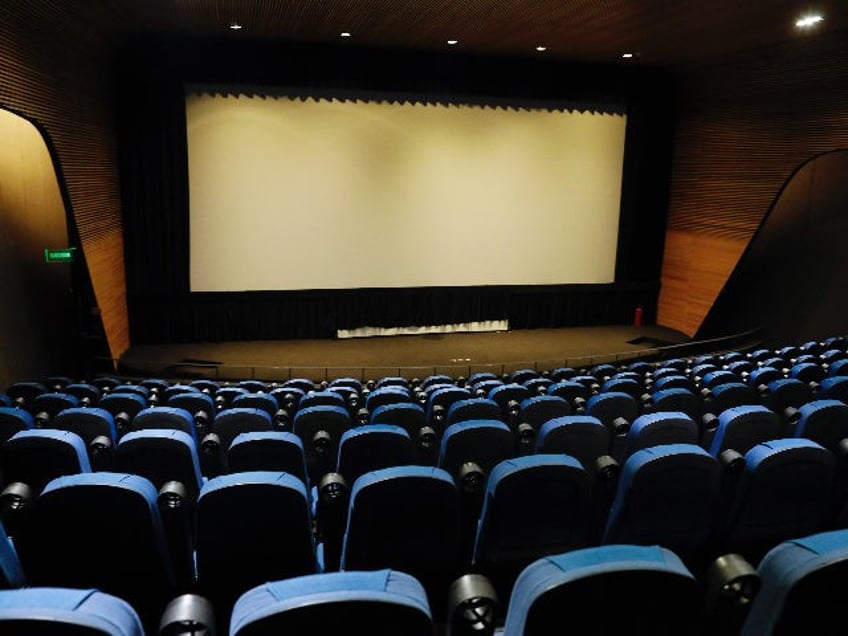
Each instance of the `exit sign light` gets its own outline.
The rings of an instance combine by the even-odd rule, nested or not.
[[[45,262],[50,263],[67,263],[74,262],[75,260],[76,247],[66,247],[68,248],[54,249],[44,249]]]

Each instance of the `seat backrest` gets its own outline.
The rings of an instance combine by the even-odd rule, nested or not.
[[[336,471],[345,477],[348,484],[353,484],[358,477],[368,472],[378,469],[413,464],[415,456],[415,450],[411,439],[406,430],[399,426],[383,424],[378,426],[373,424],[352,428],[344,432],[339,443]]]
[[[527,398],[520,403],[519,418],[519,423],[526,423],[533,427],[534,430],[539,431],[546,422],[561,417],[571,415],[573,411],[570,403],[564,398],[553,395],[540,395]]]
[[[630,395],[626,393],[613,391],[592,396],[588,401],[586,407],[586,414],[597,417],[601,422],[611,430],[615,427],[613,423],[616,418],[622,418],[629,423],[633,422],[639,414],[638,402]]]
[[[334,406],[346,408],[346,403],[344,398],[341,394],[334,391],[325,390],[323,391],[313,391],[305,394],[300,400],[298,409],[300,410],[317,406]]]
[[[522,569],[538,558],[588,546],[592,511],[592,475],[576,458],[561,454],[537,454],[506,460],[496,465],[490,473],[476,537],[473,561],[475,570],[487,575],[494,583],[499,598],[509,598],[513,582]]]
[[[585,548],[539,559],[524,569],[516,581],[507,610],[503,636],[547,636],[551,634],[551,626],[568,624],[590,626],[593,633],[612,634],[637,633],[641,631],[655,635],[672,636],[702,633],[704,592],[692,573],[672,551],[658,546],[608,545]],[[604,607],[597,604],[600,598],[616,598],[614,605]]]
[[[228,407],[218,411],[212,423],[212,431],[219,436],[221,449],[226,452],[233,440],[239,433],[252,432],[273,431],[272,417],[264,410],[253,408]]]
[[[80,403],[79,399],[70,394],[58,392],[51,392],[37,395],[27,407],[33,415],[46,414],[50,421],[62,410],[78,407]]]
[[[268,471],[289,473],[308,483],[303,445],[300,438],[292,433],[280,431],[242,432],[236,436],[227,450],[225,458],[225,465],[228,473],[251,471]]]
[[[732,449],[743,455],[758,444],[783,437],[783,425],[777,414],[766,407],[761,405],[744,405],[724,410],[718,417],[718,423],[709,448],[710,454],[717,458],[724,450]]]
[[[307,487],[301,480],[289,473],[256,471],[230,474],[209,479],[201,490],[196,509],[196,559],[198,588],[217,606],[230,608],[238,597],[249,589],[264,582],[315,573],[317,568]]]
[[[273,419],[279,407],[275,398],[267,393],[247,393],[236,396],[230,405],[234,408],[251,408],[263,410]]]
[[[699,440],[698,427],[694,420],[685,413],[677,411],[669,411],[644,414],[636,418],[628,431],[625,443],[624,455],[625,459],[637,451],[646,448],[659,445],[680,443],[685,444],[698,444]]]
[[[446,429],[442,438],[438,466],[444,469],[456,479],[462,464],[466,462],[476,462],[487,476],[496,464],[515,455],[515,438],[511,429],[500,420],[469,420],[451,425]]]
[[[104,408],[96,408],[78,407],[63,410],[56,414],[49,424],[51,428],[70,431],[79,435],[87,446],[97,437],[104,436],[114,445],[117,441],[117,432],[112,414]]]
[[[597,417],[586,415],[570,415],[551,420],[544,424],[539,433],[536,443],[536,453],[563,453],[574,457],[590,470],[596,459],[610,452],[610,432]]]
[[[493,388],[489,391],[488,398],[496,402],[501,409],[503,416],[507,415],[509,402],[515,402],[519,404],[528,397],[531,397],[530,391],[522,385],[514,382],[510,382]]]
[[[700,419],[701,415],[701,400],[688,388],[677,387],[675,388],[666,388],[652,392],[650,406],[646,412],[651,412],[674,411],[683,412],[697,423]]]
[[[721,548],[740,553],[753,563],[757,562],[767,550],[785,540],[821,531],[832,516],[835,455],[810,439],[788,438],[765,442],[754,447],[745,454],[745,469],[739,480],[720,539]]]
[[[113,418],[118,416],[119,414],[124,413],[129,417],[130,421],[141,411],[147,407],[147,403],[146,399],[137,393],[128,393],[114,392],[102,397],[99,403],[99,408],[106,410],[112,414]]]
[[[0,591],[0,632],[7,636],[30,636],[34,634],[57,636],[144,636],[144,629],[136,610],[123,599],[92,589],[81,589],[50,587],[35,587]]]
[[[365,400],[365,406],[371,413],[380,406],[398,403],[408,403],[412,401],[409,391],[405,387],[394,385],[380,387],[375,389],[368,394]]]
[[[25,409],[8,406],[0,406],[0,443],[10,438],[17,432],[34,428],[35,424],[33,416]]]
[[[230,636],[273,636],[279,634],[321,634],[366,633],[373,636],[430,636],[433,632],[433,623],[425,590],[415,578],[405,573],[389,569],[371,571],[337,572],[308,575],[280,581],[265,583],[244,593],[235,604],[230,625]]]
[[[837,451],[839,444],[843,439],[848,438],[848,404],[836,399],[822,399],[808,402],[799,409],[800,416],[795,429],[795,436],[812,440],[833,452]]]
[[[328,405],[318,405],[299,408],[293,420],[293,433],[300,437],[304,448],[308,476],[311,483],[318,484],[322,475],[335,470],[338,454],[338,445],[344,432],[350,428],[352,423],[349,413],[345,407]]]
[[[844,582],[848,576],[848,530],[840,529],[810,535],[785,541],[772,548],[763,558],[757,568],[762,586],[754,598],[741,631],[742,636],[759,636],[763,634],[779,634],[787,636],[800,636],[810,634],[839,634],[844,632]]]
[[[415,576],[427,590],[431,608],[444,605],[448,585],[458,576],[460,551],[459,493],[452,477],[442,468],[411,465],[377,470],[364,475],[354,482],[349,501],[347,525],[344,535],[341,562],[341,570],[369,570],[392,568]]]
[[[31,487],[37,494],[53,479],[65,475],[92,472],[85,444],[82,438],[74,432],[55,429],[30,429],[18,432],[0,446],[0,464],[3,468],[3,476],[5,483],[22,482]]]
[[[197,442],[193,415],[186,409],[169,406],[156,407],[149,407],[139,412],[131,421],[128,428],[131,431],[150,429],[180,430],[188,434]]]
[[[718,505],[720,470],[717,460],[700,447],[692,444],[669,444],[642,449],[631,455],[624,463],[614,501],[609,513],[602,540],[603,544],[628,543],[643,545],[658,544],[673,550],[686,562],[702,557],[712,536]]]
[[[446,419],[446,427],[462,421],[478,419],[503,420],[503,415],[497,403],[487,398],[480,397],[462,399],[455,402],[448,408]]]
[[[4,526],[0,522],[0,590],[23,587],[26,581],[19,557],[13,543],[7,535]]]
[[[138,611],[145,625],[155,625],[166,604],[175,593],[175,571],[168,552],[161,518],[157,504],[157,491],[150,481],[140,476],[122,473],[92,472],[53,479],[30,505],[22,530],[16,537],[16,544],[29,585],[93,588],[124,598]]]
[[[192,437],[182,431],[163,429],[144,429],[128,433],[121,438],[115,450],[114,465],[116,471],[140,475],[148,479],[158,490],[168,481],[178,481],[183,484],[191,501],[196,500],[203,482],[196,443]]]

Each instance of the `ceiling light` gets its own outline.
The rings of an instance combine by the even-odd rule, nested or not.
[[[626,52],[628,53],[623,53],[621,57],[624,59],[631,59],[634,57],[634,53]]]
[[[535,50],[541,52],[543,52],[547,50],[547,46],[543,46],[539,45],[541,46],[537,46]]]
[[[820,22],[824,19],[822,15],[818,14],[814,14],[805,16],[795,21],[795,26],[799,28],[809,28]]]
[[[340,37],[344,38],[348,38],[351,37],[351,33],[346,31],[340,33]]]
[[[241,24],[237,22],[231,22],[229,25],[229,29],[234,30],[240,30],[243,28]]]
[[[446,41],[448,45],[454,45],[458,43],[458,40],[454,39],[450,39]]]

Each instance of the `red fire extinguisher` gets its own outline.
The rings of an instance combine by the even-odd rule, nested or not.
[[[634,326],[642,326],[643,322],[643,308],[641,305],[637,305],[634,312],[634,317],[633,322]]]

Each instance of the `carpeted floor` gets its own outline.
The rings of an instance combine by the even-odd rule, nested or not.
[[[419,376],[442,372],[456,377],[484,370],[502,373],[521,368],[532,368],[541,371],[562,366],[587,366],[598,363],[652,355],[658,347],[687,343],[689,338],[680,332],[660,326],[637,326],[626,325],[477,333],[462,333],[319,340],[264,341],[135,346],[128,350],[120,360],[119,370],[124,375],[150,376],[155,375],[176,378],[208,377],[221,380],[254,378],[275,381],[296,377],[309,377],[316,380],[350,376],[366,379],[392,375]]]

